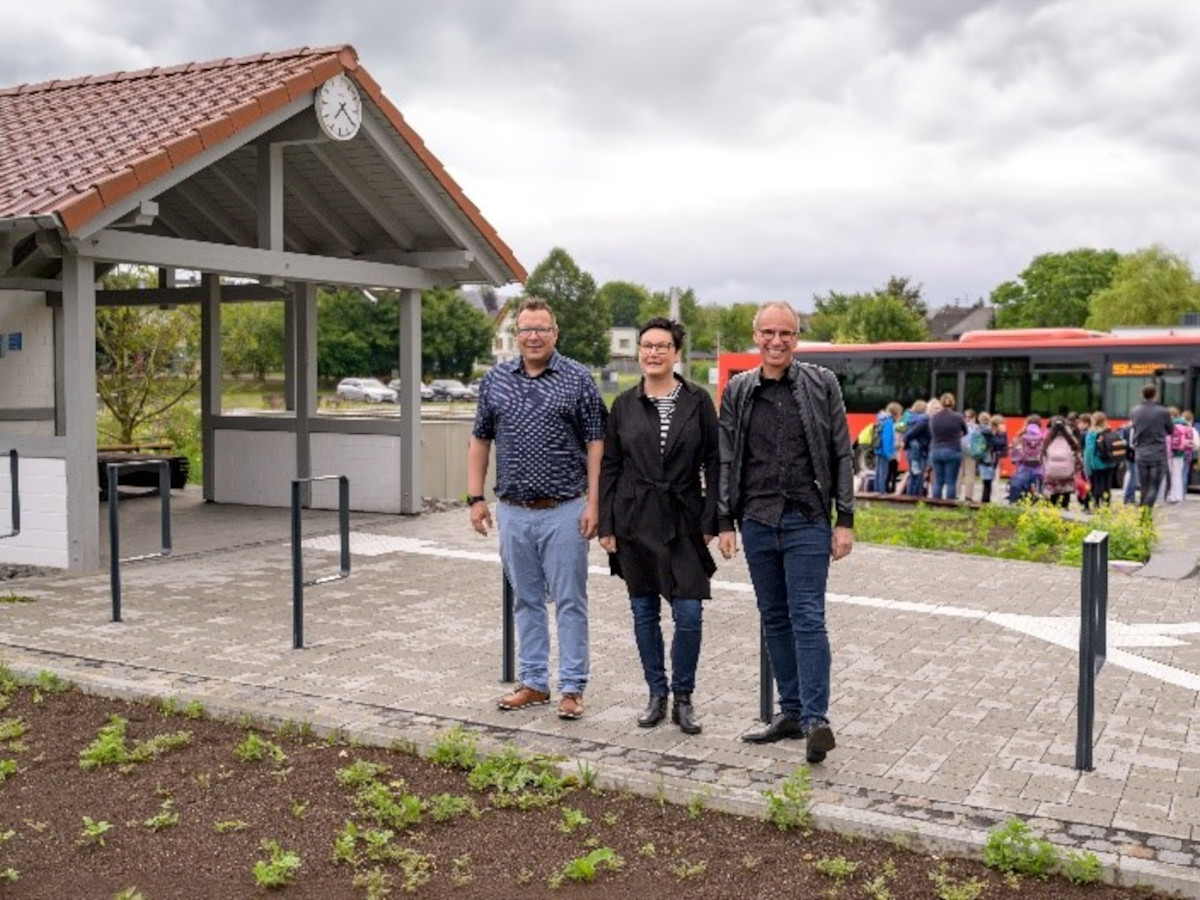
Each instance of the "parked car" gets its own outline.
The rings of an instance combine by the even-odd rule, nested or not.
[[[476,399],[476,395],[471,392],[461,381],[454,379],[434,379],[429,386],[433,391],[435,400],[448,401],[462,400],[469,401]]]
[[[480,392],[480,381],[474,381],[467,385],[467,389],[471,394],[473,400],[478,400]]]
[[[396,391],[384,385],[376,378],[344,378],[339,383],[336,390],[338,396],[343,399],[355,401],[364,401],[372,403],[386,402],[393,403],[398,403],[398,395]]]
[[[419,390],[421,400],[433,400],[435,395],[433,389],[428,385],[421,383]],[[387,386],[398,393],[401,389],[401,383],[400,379],[392,379]]]

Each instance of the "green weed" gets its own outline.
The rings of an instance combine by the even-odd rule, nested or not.
[[[27,731],[28,727],[20,717],[0,720],[0,742],[7,742],[19,740]]]
[[[620,856],[610,846],[596,848],[585,856],[575,858],[565,864],[559,878],[579,882],[590,882],[594,881],[599,871],[604,868],[615,870],[621,868],[624,863]]]
[[[772,790],[764,792],[767,802],[766,819],[781,830],[805,827],[809,824],[811,803],[811,778],[808,766],[802,764],[784,781],[779,794]]]
[[[1060,871],[1065,878],[1075,884],[1084,885],[1099,883],[1103,878],[1103,867],[1098,857],[1090,851],[1083,851],[1073,850],[1068,852],[1060,859]]]
[[[16,761],[12,759],[0,759],[0,784],[2,784],[10,777],[14,775],[18,772],[18,767]]]
[[[439,765],[467,770],[471,770],[478,762],[477,737],[473,734],[465,731],[459,724],[446,732],[439,734],[428,756],[431,761]]]
[[[168,799],[162,802],[160,812],[143,821],[143,825],[153,831],[157,831],[178,825],[180,817],[179,812],[174,810],[172,801]]]
[[[401,780],[388,783],[373,782],[360,788],[357,792],[354,800],[356,807],[360,813],[380,825],[398,830],[402,830],[420,822],[422,805],[419,798],[405,792],[405,783]]]
[[[679,881],[682,881],[701,877],[707,873],[707,864],[703,861],[693,864],[689,863],[685,860],[681,860],[671,867],[671,871]]]
[[[938,900],[976,900],[983,893],[985,886],[980,880],[974,878],[963,881],[958,881],[949,874],[948,865],[943,862],[936,871],[929,873],[929,877],[936,887]]]
[[[391,766],[362,760],[357,760],[348,766],[337,770],[335,777],[338,783],[342,786],[355,789],[366,785],[389,773]]]
[[[390,895],[391,876],[378,866],[367,871],[356,873],[352,881],[352,887],[364,889],[367,900],[380,900]]]
[[[263,839],[260,848],[268,854],[268,859],[256,861],[253,867],[254,882],[260,887],[270,889],[286,886],[294,881],[301,866],[301,859],[296,852],[283,850],[276,841]]]
[[[224,834],[242,831],[250,827],[248,822],[236,818],[235,820],[225,820],[215,823],[214,830],[217,834]]]
[[[287,761],[287,754],[279,745],[272,741],[262,738],[256,732],[251,732],[234,748],[234,755],[240,760],[247,762],[264,760],[269,756],[271,760],[277,764],[281,764]]]
[[[815,868],[817,872],[836,881],[841,882],[849,879],[859,867],[859,863],[849,860],[841,856],[836,857],[823,857],[815,862]]]
[[[498,807],[513,806],[528,808],[550,805],[562,797],[568,789],[568,784],[558,771],[555,759],[541,754],[526,757],[510,744],[498,753],[487,756],[476,764],[468,775],[468,782],[472,788],[482,791],[493,789],[492,804]]]
[[[465,815],[469,815],[473,818],[478,818],[480,814],[479,809],[471,798],[443,793],[428,798],[424,804],[424,808],[428,811],[435,822],[442,822]]]
[[[184,731],[160,735],[145,741],[138,741],[130,748],[126,743],[127,719],[113,714],[106,725],[102,727],[96,739],[80,752],[80,767],[86,770],[98,768],[104,765],[114,765],[124,767],[143,762],[191,743],[191,732]]]
[[[1044,878],[1054,869],[1059,859],[1057,849],[1047,840],[1037,837],[1025,823],[1016,819],[1011,819],[989,832],[983,851],[985,865],[1003,872],[1011,872]]]
[[[105,836],[113,827],[109,822],[102,820],[97,821],[88,816],[82,816],[83,826],[80,836],[76,840],[77,844],[95,843],[101,846],[105,845]]]
[[[580,810],[565,805],[561,810],[562,814],[562,818],[558,825],[560,831],[568,834],[573,833],[576,829],[585,825],[589,824],[591,820]]]

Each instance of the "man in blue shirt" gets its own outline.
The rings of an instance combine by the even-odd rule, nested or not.
[[[516,339],[521,358],[495,366],[482,381],[468,454],[468,499],[471,526],[485,536],[493,524],[483,493],[492,442],[496,444],[497,476],[495,485],[501,559],[514,592],[520,681],[514,691],[496,701],[502,711],[545,705],[550,701],[548,595],[554,598],[559,652],[559,717],[574,720],[583,715],[583,695],[588,679],[587,569],[589,540],[596,535],[599,516],[599,474],[607,412],[589,370],[555,350],[558,331],[553,313],[543,299],[526,298],[516,315]]]

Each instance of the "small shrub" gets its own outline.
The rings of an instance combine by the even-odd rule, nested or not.
[[[478,757],[476,736],[464,730],[459,724],[439,735],[429,753],[428,759],[439,765],[467,770],[471,769],[476,765]]]
[[[179,812],[174,810],[172,801],[168,799],[163,801],[160,812],[144,821],[143,825],[153,831],[158,831],[168,827],[172,827],[178,825],[180,817]]]
[[[817,872],[838,882],[844,881],[850,878],[859,867],[859,863],[849,860],[844,857],[823,857],[814,864]]]
[[[293,882],[301,865],[301,859],[295,852],[283,850],[277,842],[272,840],[264,840],[260,846],[268,855],[268,859],[256,861],[253,868],[255,883],[260,887],[270,889],[282,887]]]
[[[1011,818],[1006,823],[991,830],[985,844],[983,854],[985,865],[1003,872],[1010,872],[1044,878],[1052,871],[1058,862],[1058,851],[1049,841],[1036,836],[1024,822]]]
[[[106,725],[102,727],[96,739],[80,752],[80,767],[86,770],[97,768],[104,765],[128,766],[145,761],[186,745],[191,742],[191,732],[184,731],[156,736],[148,740],[135,742],[132,748],[128,747],[125,740],[128,722],[122,717],[113,714]]]
[[[937,871],[929,873],[929,877],[936,887],[938,900],[977,900],[984,891],[985,885],[979,880],[974,878],[963,881],[958,881],[951,876],[946,863],[942,863]]]
[[[707,873],[707,863],[703,861],[693,864],[689,863],[685,860],[681,860],[670,869],[679,881],[682,881],[701,877]]]
[[[75,843],[80,844],[94,843],[105,846],[105,836],[113,827],[109,822],[102,820],[97,821],[88,816],[82,816],[83,827],[79,837]]]
[[[362,760],[357,760],[350,765],[337,770],[335,777],[338,783],[343,786],[356,789],[375,781],[381,776],[385,775],[390,771],[390,767],[386,765]]]
[[[423,805],[435,822],[443,822],[464,815],[469,815],[476,819],[480,814],[478,808],[472,800],[468,797],[442,793],[429,798]]]
[[[772,789],[764,792],[767,802],[766,819],[782,831],[807,826],[810,820],[811,796],[811,777],[807,765],[800,765],[784,782],[778,795]]]
[[[565,805],[561,810],[562,814],[562,819],[559,823],[558,827],[561,832],[569,834],[574,832],[578,828],[584,825],[589,824],[591,820],[580,810]]]
[[[2,784],[10,777],[16,774],[18,770],[17,762],[12,759],[0,759],[0,784]]]
[[[605,846],[595,849],[583,857],[578,857],[568,862],[562,869],[561,877],[572,881],[593,882],[601,868],[618,869],[622,867],[624,863],[620,856],[610,847]]]
[[[250,732],[244,740],[235,747],[234,754],[238,759],[248,762],[253,761],[261,761],[269,756],[274,763],[281,764],[287,761],[287,755],[281,747],[272,741],[261,738],[256,732]]]
[[[1060,861],[1060,871],[1065,878],[1075,884],[1082,885],[1096,884],[1103,880],[1103,867],[1098,857],[1090,851],[1083,851],[1073,850],[1066,853]]]

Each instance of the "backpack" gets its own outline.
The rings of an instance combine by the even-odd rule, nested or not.
[[[881,450],[883,441],[882,435],[883,431],[881,423],[877,420],[872,426],[871,439],[871,448],[877,453]]]
[[[1041,437],[1033,434],[1025,429],[1011,448],[1010,455],[1012,462],[1016,464],[1026,464],[1030,466],[1038,465],[1041,449]]]
[[[1052,440],[1046,449],[1044,474],[1047,479],[1056,480],[1066,480],[1074,477],[1075,469],[1075,454],[1067,438],[1060,435]]]
[[[1169,439],[1169,446],[1172,453],[1184,453],[1194,447],[1194,433],[1192,428],[1184,423],[1175,423]]]
[[[1106,429],[1097,437],[1096,450],[1098,459],[1105,464],[1114,465],[1126,460],[1128,447],[1125,438],[1110,429]]]
[[[988,452],[988,442],[987,437],[982,428],[978,428],[969,435],[967,443],[967,453],[970,458],[978,461],[982,461],[987,458]]]

